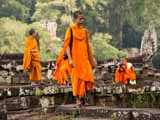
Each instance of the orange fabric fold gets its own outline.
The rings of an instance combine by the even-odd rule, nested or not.
[[[68,76],[71,72],[71,68],[70,67],[67,58],[66,60],[62,60],[59,65],[59,67],[55,70],[53,74],[55,79],[57,80],[57,83],[59,86],[65,84],[69,82],[68,77]]]
[[[23,64],[22,66],[24,70],[27,70],[29,67],[30,71],[30,80],[34,81],[41,80],[41,68],[40,59],[40,55],[38,47],[37,42],[34,37],[30,36],[29,36],[26,41],[26,45],[25,46],[23,60]]]
[[[75,24],[72,26],[71,27],[73,32],[73,36],[72,51],[71,49],[72,54],[72,58],[74,66],[75,67],[71,68],[71,72],[70,73],[72,81],[72,91],[74,96],[85,96],[86,92],[86,91],[91,90],[93,89],[94,81],[94,77],[91,65],[88,57],[87,46],[87,38],[88,38],[86,34],[86,29]],[[70,42],[70,36],[71,36],[70,32],[70,28],[68,28],[66,33],[64,42],[64,46],[61,51],[58,57],[56,64],[57,68],[54,73],[53,75],[55,76],[55,74],[61,67],[63,62],[63,56]],[[57,79],[57,81],[60,81],[60,79]],[[91,49],[90,47],[89,49]]]

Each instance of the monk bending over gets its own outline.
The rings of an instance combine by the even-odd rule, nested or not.
[[[23,65],[22,64],[24,71],[25,71],[29,69],[30,70],[30,74],[29,79],[30,79],[32,84],[34,84],[39,81],[41,80],[41,71],[40,56],[39,45],[39,41],[38,41],[39,39],[35,30],[33,29],[32,28],[29,32],[29,36],[26,41],[25,49],[24,50]]]
[[[59,67],[57,68],[56,69],[53,74],[55,79],[57,80],[57,83],[59,86],[68,84],[69,83],[68,76],[70,73],[71,75],[71,67],[69,65],[68,59],[66,59],[62,60],[59,64]]]
[[[136,75],[133,67],[131,63],[127,62],[127,59],[126,58],[122,60],[120,64],[119,63],[117,70],[116,68],[115,78],[115,82],[118,83],[122,82],[126,85],[128,85],[128,84],[130,80],[130,84],[136,84]]]
[[[86,91],[92,90],[93,89],[94,81],[94,77],[92,69],[92,67],[94,67],[96,63],[96,61],[94,57],[93,52],[89,44],[89,37],[88,32],[82,25],[84,20],[83,15],[81,12],[82,11],[77,11],[73,14],[74,20],[74,24],[67,29],[64,42],[63,48],[60,53],[56,63],[57,68],[55,72],[60,69],[61,65],[62,65],[62,61],[64,61],[63,57],[66,51],[68,58],[68,60],[67,61],[71,69],[71,73],[70,73],[72,81],[72,88],[73,96],[75,96],[77,105],[81,105],[82,103],[81,99],[86,95]],[[73,39],[71,42],[71,37],[73,37]],[[61,81],[61,79],[57,80],[60,81]]]

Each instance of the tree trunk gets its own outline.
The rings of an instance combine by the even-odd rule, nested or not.
[[[123,9],[122,11],[119,3],[116,2],[118,1],[113,1],[113,2],[109,4],[109,30],[111,35],[112,35],[114,42],[115,46],[120,49],[122,49],[123,45],[123,38],[122,40],[123,36],[123,30],[122,32],[123,28]]]

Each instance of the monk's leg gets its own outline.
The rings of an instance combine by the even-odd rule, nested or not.
[[[30,74],[29,78],[31,82],[31,85],[34,85],[32,86],[37,85],[34,75],[35,71],[34,67],[31,65],[30,68]]]
[[[85,100],[84,98],[86,94],[87,89],[88,90],[90,90],[90,86],[86,86],[89,85],[86,83],[89,83],[83,80],[81,80],[79,91],[79,97],[80,103],[81,105],[85,105]]]
[[[80,79],[76,79],[78,80],[74,81],[73,92],[73,94],[76,98],[76,103],[78,106],[81,105],[81,100],[85,95],[86,90],[85,89],[85,81],[84,81]]]
[[[79,95],[82,99],[86,94],[86,82],[84,80],[80,80],[79,89]]]
[[[41,80],[41,67],[40,63],[35,63],[31,65],[30,70],[30,75],[31,85],[37,85]]]
[[[63,77],[64,81],[64,83],[63,81],[64,85],[67,85],[68,83],[68,74],[66,70],[64,70],[63,73],[64,79]]]
[[[37,62],[35,68],[35,72],[36,76],[35,74],[35,78],[37,81],[41,81],[42,77],[41,72],[41,64]]]
[[[76,98],[76,105],[79,106],[81,105],[80,97],[79,96],[75,96]]]

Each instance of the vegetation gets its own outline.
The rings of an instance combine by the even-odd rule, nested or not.
[[[112,36],[106,33],[107,34],[103,33],[95,33],[92,37],[91,42],[96,56],[98,60],[101,60],[112,59],[124,56],[128,55],[124,52],[120,51],[111,45],[109,44],[112,39]]]
[[[58,53],[60,48],[61,48],[61,41],[57,39],[55,40],[51,39],[51,38],[48,32],[43,28],[39,22],[35,22],[31,24],[28,25],[28,24],[18,21],[14,20],[12,20],[9,18],[1,18],[0,21],[0,27],[1,25],[0,34],[0,39],[1,37],[0,43],[1,47],[0,48],[0,52],[1,54],[6,53],[13,53],[18,52],[22,53],[24,48],[26,36],[28,36],[28,32],[30,28],[34,28],[39,32],[40,36],[40,50],[42,58],[42,60],[50,60],[55,59]]]
[[[24,45],[28,30],[33,27],[37,29],[40,34],[41,38],[41,52],[42,60],[56,59],[58,53],[60,49],[62,42],[65,33],[66,27],[72,23],[71,15],[76,9],[80,9],[84,11],[85,19],[85,26],[90,30],[91,34],[91,40],[97,59],[102,60],[110,58],[116,58],[123,55],[127,55],[125,53],[119,50],[119,49],[135,47],[133,48],[140,48],[141,39],[144,31],[151,23],[155,25],[158,34],[160,31],[160,8],[159,10],[160,1],[154,0],[91,0],[0,0],[0,27],[3,29],[0,29],[0,53],[13,52],[23,52]],[[41,22],[45,20],[55,21],[58,25],[57,30],[57,38],[51,38],[47,30],[42,27]],[[158,51],[157,56],[154,60],[154,64],[157,66],[160,66],[157,62],[159,59],[160,51]],[[160,38],[159,33],[157,38]],[[100,50],[102,54],[99,54]]]

